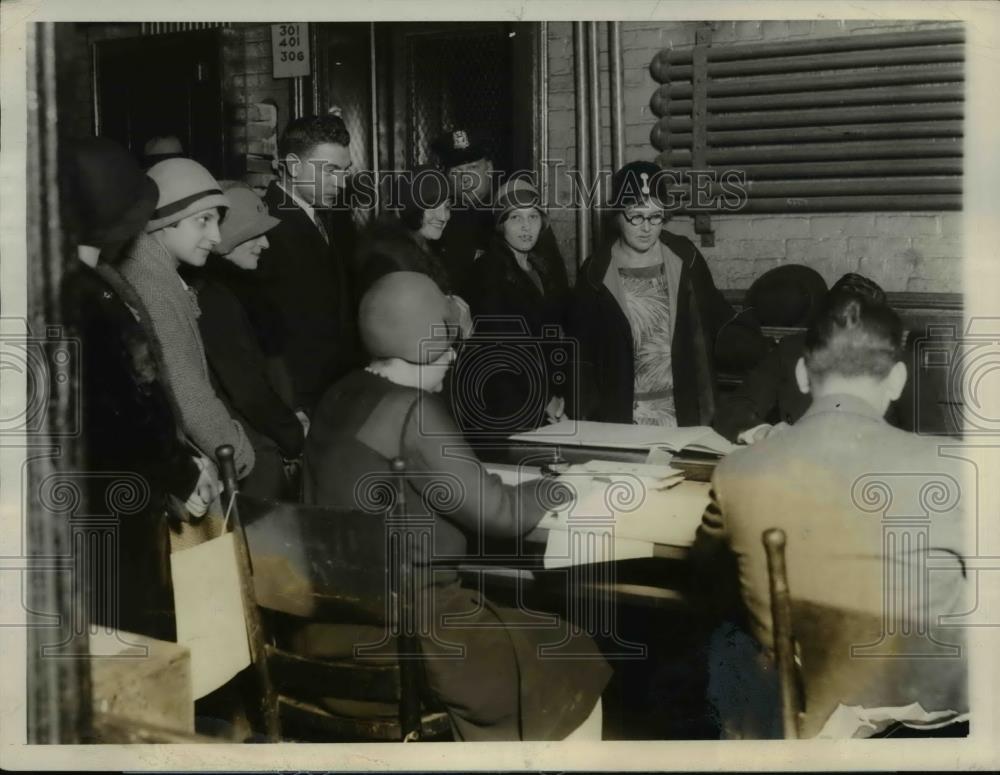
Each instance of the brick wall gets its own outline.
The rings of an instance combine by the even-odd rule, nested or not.
[[[891,291],[957,291],[961,289],[962,223],[961,213],[908,213],[886,212],[857,214],[712,216],[717,246],[702,249],[720,288],[746,288],[761,272],[784,263],[803,263],[816,268],[830,283],[846,271],[861,271]],[[654,160],[657,154],[648,137],[657,117],[650,111],[649,100],[658,85],[648,71],[650,61],[661,49],[694,45],[696,22],[622,22],[626,160]],[[712,45],[904,31],[954,25],[936,22],[806,20],[802,21],[723,21],[713,22]],[[563,160],[570,169],[576,164],[572,25],[568,21],[548,24],[549,108],[549,158]],[[602,123],[602,165],[610,167],[609,98],[606,25],[599,25]],[[570,264],[575,260],[575,216],[573,210],[551,210],[552,227]],[[696,239],[690,218],[677,217],[668,228]],[[552,174],[549,183],[568,191],[568,180],[564,171]]]
[[[246,154],[261,156],[270,154],[271,144],[268,139],[273,132],[264,120],[266,116],[257,106],[266,102],[277,106],[277,131],[279,135],[291,117],[291,79],[274,79],[272,75],[270,24],[246,23],[237,24],[225,31],[223,52],[224,62],[223,90],[226,103],[230,145],[229,153],[237,170],[246,170]]]

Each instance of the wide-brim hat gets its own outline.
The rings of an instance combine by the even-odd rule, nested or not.
[[[485,147],[477,141],[467,129],[455,129],[440,136],[431,143],[431,148],[446,168],[450,168],[477,160],[489,158],[489,154]]]
[[[753,309],[761,325],[785,327],[804,327],[809,325],[817,313],[827,292],[826,282],[817,271],[807,266],[796,264],[789,264],[769,270],[754,281],[746,295],[745,306]]]
[[[279,219],[270,215],[267,206],[255,192],[244,184],[228,184],[224,180],[221,184],[230,203],[226,216],[220,227],[221,240],[214,249],[215,254],[225,255],[241,244],[265,233],[281,223]]]
[[[399,358],[412,363],[425,364],[434,361],[450,347],[459,333],[459,310],[431,278],[421,273],[405,271],[395,271],[384,275],[373,282],[361,299],[358,316],[360,336],[367,351],[374,358]]]
[[[101,248],[126,241],[141,233],[155,210],[159,195],[157,184],[143,173],[136,161],[123,146],[107,138],[93,137],[79,140],[73,144],[69,155],[68,176],[73,192],[73,205],[79,220],[79,243]]]
[[[216,207],[229,208],[229,201],[217,181],[206,168],[193,160],[185,158],[174,158],[160,162],[149,169],[146,174],[158,185],[159,193],[156,209],[146,227],[147,233],[162,229],[203,210]]]

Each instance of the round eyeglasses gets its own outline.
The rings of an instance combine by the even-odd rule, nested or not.
[[[655,213],[650,215],[634,214],[630,216],[628,215],[624,215],[625,220],[633,226],[641,226],[644,222],[654,226],[658,226],[663,224],[665,219],[663,213]]]

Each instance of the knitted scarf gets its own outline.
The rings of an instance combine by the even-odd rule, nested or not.
[[[194,293],[183,285],[174,261],[165,248],[149,235],[140,235],[119,267],[120,274],[134,290],[146,314],[139,310],[141,322],[155,346],[154,350],[162,359],[162,371],[185,433],[207,457],[214,459],[217,446],[228,444],[234,447],[237,472],[242,479],[254,466],[254,451],[241,425],[230,416],[228,409],[215,393],[210,381],[207,361],[197,322],[200,313]]]

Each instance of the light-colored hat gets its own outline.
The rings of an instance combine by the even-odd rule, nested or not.
[[[544,210],[538,190],[528,180],[518,177],[506,181],[501,187],[496,197],[494,208],[497,223],[501,223],[512,210],[533,207],[544,215]]]
[[[158,185],[159,195],[156,209],[145,230],[149,233],[173,224],[200,211],[215,207],[229,208],[230,203],[219,184],[207,169],[193,160],[184,158],[173,158],[158,163],[148,170],[147,174]]]
[[[397,271],[385,275],[376,280],[362,298],[359,307],[359,329],[362,341],[372,358],[400,358],[412,363],[430,363],[450,347],[459,330],[456,308],[429,276],[417,272]]]
[[[246,186],[231,186],[225,189],[225,194],[231,204],[220,229],[221,241],[213,250],[220,255],[225,255],[244,242],[259,236],[279,225],[280,220],[270,215],[265,204],[256,193]]]

